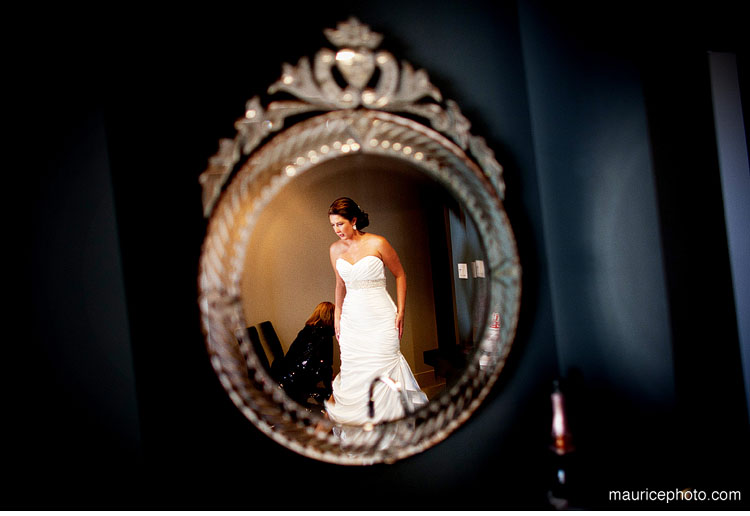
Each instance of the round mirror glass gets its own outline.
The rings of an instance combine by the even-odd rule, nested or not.
[[[407,276],[405,324],[400,348],[423,391],[432,400],[458,380],[482,333],[481,325],[486,319],[486,257],[475,225],[452,195],[418,168],[407,161],[389,157],[356,154],[329,161],[312,168],[284,187],[262,212],[248,244],[241,285],[243,312],[246,321],[255,328],[267,362],[264,366],[273,366],[276,359],[286,356],[299,331],[321,301],[334,302],[335,277],[329,257],[329,245],[337,238],[329,224],[327,211],[334,198],[350,196],[369,213],[370,225],[365,231],[385,236],[396,251]],[[332,338],[332,375],[340,373],[340,353],[337,340]],[[393,275],[387,274],[387,291],[393,300],[398,299]],[[318,400],[299,399],[314,408],[321,406]]]

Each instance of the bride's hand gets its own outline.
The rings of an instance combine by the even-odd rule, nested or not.
[[[395,324],[396,322],[396,328],[398,331],[399,339],[403,338],[402,337],[404,324],[404,314],[402,313],[398,313],[397,312]]]
[[[334,325],[335,333],[337,340],[340,338],[340,321],[337,317],[334,321]]]

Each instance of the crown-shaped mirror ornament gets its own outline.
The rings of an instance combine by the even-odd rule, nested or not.
[[[370,30],[369,26],[362,23],[355,17],[351,17],[345,22],[340,22],[335,29],[324,29],[324,34],[332,44],[339,48],[351,47],[355,48],[359,48],[363,47],[372,50],[378,47],[382,39],[382,35]]]
[[[483,138],[469,133],[471,124],[463,115],[455,102],[448,100],[444,102],[441,93],[430,81],[426,71],[416,70],[406,60],[399,64],[393,55],[385,50],[375,51],[382,39],[382,35],[375,32],[352,16],[346,21],[338,24],[336,29],[327,29],[323,32],[337,50],[323,48],[316,53],[312,65],[307,57],[302,57],[296,65],[282,64],[282,77],[268,88],[268,93],[286,92],[299,100],[273,100],[265,109],[256,95],[247,102],[244,116],[235,122],[236,138],[221,140],[217,154],[210,158],[209,165],[200,178],[203,189],[204,216],[209,216],[229,176],[242,155],[250,155],[265,137],[283,128],[286,117],[311,112],[325,112],[350,109],[367,109],[415,115],[428,121],[433,129],[447,136],[463,149],[471,153],[502,199],[505,188],[502,176],[502,168]],[[346,84],[340,85],[332,73],[335,66]]]

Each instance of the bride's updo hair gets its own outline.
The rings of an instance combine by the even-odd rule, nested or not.
[[[335,200],[331,205],[328,211],[328,215],[338,215],[351,222],[356,217],[356,222],[357,230],[361,230],[369,225],[369,219],[368,214],[361,209],[357,203],[350,198],[346,197],[342,197]]]

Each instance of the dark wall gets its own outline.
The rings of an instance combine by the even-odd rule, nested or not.
[[[102,109],[84,97],[72,96],[69,103],[56,109],[56,114],[66,127],[29,156],[44,157],[35,172],[23,171],[31,180],[32,202],[22,210],[32,214],[30,273],[31,295],[30,326],[21,325],[31,337],[10,341],[3,393],[4,428],[3,458],[14,480],[4,503],[58,502],[55,485],[78,497],[88,492],[87,482],[74,473],[80,465],[88,478],[117,464],[120,471],[127,472],[141,456],[142,446],[135,387],[135,376],[121,258]],[[17,319],[9,317],[10,324],[19,325]],[[76,476],[81,482],[69,484]]]
[[[692,482],[729,485],[737,482],[739,469],[732,453],[748,453],[743,443],[748,432],[733,301],[713,127],[707,50],[732,50],[732,23],[720,3],[709,9],[676,11],[628,6],[552,6],[539,2],[524,2],[519,10],[535,147],[560,368],[574,394],[574,420],[581,443],[579,461],[586,463],[592,503],[612,485],[651,486]],[[693,448],[696,438],[702,442],[686,459],[684,450]],[[643,469],[647,457],[661,457]]]
[[[313,7],[212,5],[178,11],[117,9],[88,24],[49,22],[44,33],[59,36],[44,54],[47,77],[33,99],[65,98],[57,119],[67,137],[57,142],[35,187],[33,326],[33,357],[47,364],[28,399],[22,396],[12,463],[19,472],[7,506],[226,508],[544,508],[547,483],[550,385],[554,376],[564,376],[579,444],[578,476],[585,506],[606,506],[606,490],[631,488],[676,489],[719,483],[721,489],[738,489],[736,467],[747,455],[747,423],[728,268],[711,121],[706,115],[701,53],[715,45],[737,51],[739,30],[732,12],[712,3],[712,18],[680,9],[682,25],[662,25],[668,10],[633,6],[604,12],[580,3],[563,10],[535,2],[381,2]],[[449,439],[422,454],[395,464],[361,468],[320,464],[287,451],[257,431],[231,404],[211,370],[204,350],[197,305],[197,266],[204,232],[198,178],[221,137],[231,137],[246,100],[279,78],[281,62],[294,62],[327,44],[321,31],[354,14],[385,36],[382,47],[426,70],[446,98],[456,99],[478,134],[485,136],[505,169],[507,210],[517,236],[524,272],[523,302],[518,334],[506,371],[481,409]],[[676,171],[686,169],[688,151],[713,186],[703,198],[700,257],[686,266],[679,258],[696,250],[689,237],[696,197]],[[711,299],[708,319],[689,299]],[[700,419],[697,443],[689,430]],[[704,31],[688,30],[700,20]]]

